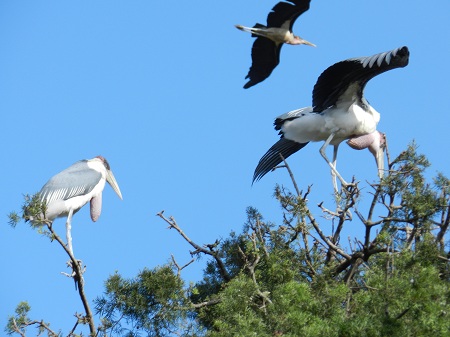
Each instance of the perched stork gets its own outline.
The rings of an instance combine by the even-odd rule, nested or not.
[[[354,58],[345,60],[332,65],[320,75],[313,89],[313,107],[302,108],[284,114],[275,119],[275,130],[280,130],[281,139],[270,148],[259,161],[254,173],[253,182],[257,181],[283,161],[281,157],[286,158],[300,150],[310,142],[325,141],[319,151],[331,168],[334,188],[337,193],[336,175],[344,186],[348,185],[336,169],[336,160],[339,144],[346,139],[351,147],[357,149],[369,148],[377,162],[379,176],[383,171],[383,154],[385,139],[383,134],[376,130],[381,115],[367,102],[363,95],[364,89],[368,81],[381,73],[397,68],[405,67],[409,61],[409,51],[407,47],[401,47],[393,50],[367,57]],[[333,160],[331,161],[327,158],[325,150],[329,144],[334,145]]]
[[[284,43],[294,45],[299,45],[303,44],[313,46],[315,45],[293,34],[293,26],[296,19],[303,13],[309,9],[310,4],[310,0],[289,0],[289,2],[280,2],[276,4],[268,15],[267,20],[267,26],[258,23],[252,28],[239,25],[235,25],[238,29],[251,33],[253,37],[256,37],[252,49],[252,65],[246,78],[250,80],[244,86],[245,90],[265,80],[279,63],[281,47]]]
[[[105,182],[109,183],[121,200],[122,195],[118,185],[107,160],[100,155],[92,159],[79,161],[52,177],[42,188],[39,194],[42,201],[46,206],[45,219],[52,221],[57,218],[67,216],[66,227],[66,231],[69,250],[73,253],[71,239],[71,222],[72,216],[82,208],[86,203],[90,202],[90,213],[92,221],[97,221],[101,213],[102,201],[102,192],[105,186]]]

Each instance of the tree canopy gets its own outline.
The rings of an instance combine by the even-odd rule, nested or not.
[[[292,176],[293,189],[276,185],[274,194],[283,210],[283,217],[278,224],[265,221],[263,213],[251,206],[246,210],[247,220],[240,231],[209,244],[197,244],[174,218],[159,212],[160,217],[192,246],[192,261],[181,267],[173,256],[171,262],[161,266],[144,266],[141,272],[133,278],[124,278],[118,270],[105,281],[105,290],[93,301],[95,318],[87,313],[79,316],[73,330],[69,332],[52,331],[46,322],[29,318],[31,311],[29,303],[20,303],[5,328],[8,334],[30,335],[30,326],[37,326],[37,333],[46,333],[50,336],[78,336],[84,324],[89,326],[91,335],[110,336],[375,336],[449,336],[450,288],[448,230],[450,222],[450,181],[440,173],[429,182],[425,171],[430,165],[424,155],[418,154],[414,143],[390,163],[386,175],[378,184],[370,185],[371,191],[364,190],[364,198],[371,198],[368,207],[360,207],[361,190],[356,182],[336,196],[336,205],[329,207],[321,203],[315,213],[308,199],[310,188],[300,191],[287,163],[283,165]],[[187,284],[183,277],[183,270],[201,256],[208,257],[202,281]],[[27,199],[21,215],[12,212],[10,219],[14,225],[23,217],[42,213],[42,208],[33,197]],[[347,242],[342,236],[343,229],[351,225],[363,228],[364,235],[351,237]],[[59,242],[50,224],[44,220],[38,225],[33,225],[41,233]],[[83,270],[73,263],[73,275],[79,286],[83,284]]]

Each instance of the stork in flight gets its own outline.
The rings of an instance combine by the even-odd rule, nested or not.
[[[280,155],[285,159],[302,148],[310,142],[325,141],[320,150],[321,154],[331,168],[334,190],[338,192],[336,178],[337,176],[344,187],[348,185],[336,169],[336,161],[339,144],[346,139],[352,148],[359,149],[368,148],[376,159],[379,175],[382,175],[383,169],[384,135],[376,130],[380,115],[368,102],[363,95],[364,89],[368,81],[381,73],[397,68],[405,67],[409,61],[409,51],[407,47],[401,47],[390,51],[377,54],[372,56],[348,59],[337,63],[326,69],[319,77],[313,89],[313,107],[307,107],[291,111],[280,116],[274,121],[275,129],[280,131],[281,139],[272,146],[261,158],[254,172],[253,182],[257,181],[283,161]],[[325,151],[328,145],[334,145],[333,160],[329,161]]]
[[[46,205],[45,219],[51,221],[57,218],[67,216],[66,227],[67,242],[69,251],[73,254],[71,235],[71,222],[72,216],[82,208],[86,203],[90,202],[90,213],[92,221],[97,221],[101,213],[102,203],[102,192],[105,186],[105,182],[109,183],[121,200],[122,195],[118,185],[107,160],[100,155],[92,159],[79,161],[54,176],[44,185],[39,193],[41,201]]]
[[[252,28],[239,25],[234,25],[239,29],[243,31],[250,32],[256,39],[253,44],[252,51],[252,64],[246,79],[250,79],[244,86],[245,89],[249,88],[264,80],[269,77],[275,67],[279,64],[281,47],[284,43],[292,45],[299,45],[303,44],[311,46],[315,46],[314,44],[305,40],[300,37],[293,34],[293,26],[295,21],[300,15],[308,10],[310,5],[310,0],[289,0],[289,2],[278,2],[272,9],[267,18],[267,26],[258,23]]]

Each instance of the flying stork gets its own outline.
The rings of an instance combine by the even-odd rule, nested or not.
[[[71,235],[71,222],[72,216],[82,208],[86,203],[90,202],[90,213],[92,221],[97,221],[101,213],[102,203],[102,192],[105,186],[105,182],[109,183],[121,200],[122,195],[118,185],[107,160],[103,156],[98,156],[92,159],[79,161],[52,177],[42,188],[39,193],[40,199],[46,206],[45,219],[51,221],[58,218],[67,216],[66,227],[67,242],[69,251],[73,254]]]
[[[279,164],[285,159],[305,146],[310,142],[325,141],[320,150],[321,154],[331,168],[334,189],[337,193],[336,175],[344,186],[348,185],[336,169],[336,161],[339,144],[344,140],[348,140],[348,144],[353,148],[358,149],[368,148],[374,156],[377,162],[379,177],[383,171],[383,154],[385,141],[384,134],[376,130],[380,115],[369,103],[363,95],[364,89],[368,81],[381,73],[397,68],[405,67],[409,61],[409,49],[405,46],[390,51],[367,57],[353,58],[336,63],[325,70],[319,77],[313,89],[313,107],[307,107],[291,111],[280,116],[274,121],[275,129],[280,131],[281,139],[272,146],[261,158],[254,172],[253,182],[257,181]],[[333,160],[329,161],[325,151],[328,145],[334,145]]]
[[[287,2],[278,2],[272,9],[267,18],[267,26],[258,23],[252,28],[239,25],[234,25],[239,29],[243,31],[250,32],[256,39],[253,44],[252,51],[252,65],[246,77],[249,81],[244,86],[245,90],[268,78],[274,69],[279,63],[281,47],[284,43],[294,45],[299,45],[303,44],[311,46],[315,46],[314,44],[305,40],[300,37],[293,34],[293,26],[295,21],[300,15],[308,10],[310,5],[310,0],[290,0]]]

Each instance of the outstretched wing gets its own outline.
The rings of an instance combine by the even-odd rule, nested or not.
[[[353,85],[352,89],[356,90],[353,94],[358,95],[361,100],[364,88],[368,81],[374,77],[382,73],[396,68],[405,67],[409,61],[409,49],[405,46],[386,52],[367,57],[354,58],[342,61],[335,64],[326,69],[319,77],[313,89],[313,106],[315,112],[320,112],[336,104],[342,95]]]
[[[277,44],[271,40],[267,38],[263,37],[257,37],[253,44],[252,49],[252,64],[250,68],[249,72],[245,78],[250,80],[244,85],[245,89],[249,88],[263,81],[270,76],[275,67],[279,64],[280,56],[280,51],[283,44]]]
[[[282,27],[288,29],[292,32],[292,27],[295,21],[300,15],[308,10],[310,6],[310,0],[290,0],[287,2],[280,2],[275,5],[272,10],[268,15],[267,20],[267,27]]]
[[[288,158],[289,156],[298,151],[309,143],[298,143],[294,141],[284,138],[282,138],[272,146],[263,156],[260,160],[255,170],[252,183],[259,180],[266,174],[282,162],[281,154],[284,159]]]
[[[101,174],[98,172],[88,167],[86,159],[81,161],[77,162],[68,168],[62,171],[50,179],[42,188],[40,192],[41,199],[48,204],[53,201],[60,200],[67,200],[71,198],[91,192],[101,179]]]

